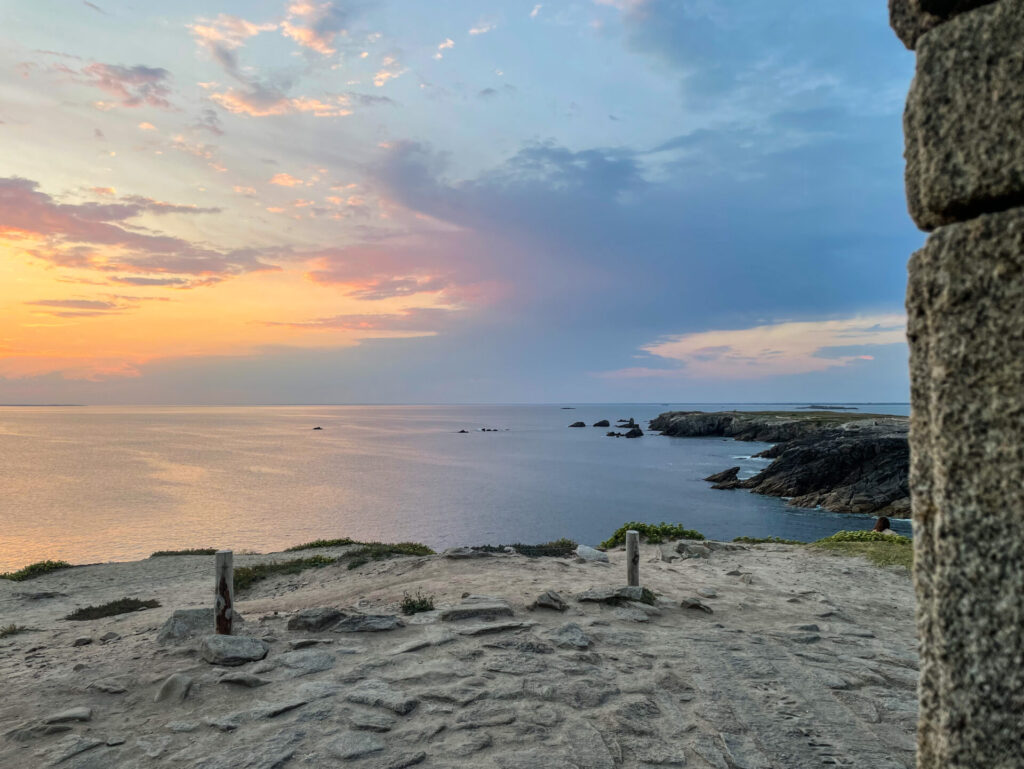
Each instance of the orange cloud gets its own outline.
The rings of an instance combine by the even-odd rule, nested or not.
[[[350,100],[347,95],[333,95],[324,100],[304,96],[290,97],[274,91],[255,87],[249,90],[229,89],[225,91],[211,94],[210,98],[229,112],[256,117],[263,117],[302,113],[309,113],[316,117],[341,117],[351,115]]]
[[[288,187],[300,186],[304,184],[303,180],[283,172],[274,175],[268,182],[271,184]]]
[[[346,28],[347,14],[339,3],[330,1],[321,3],[315,3],[308,0],[296,0],[288,6],[288,15],[281,25],[282,33],[300,45],[324,55],[330,55],[336,52],[334,45],[337,37],[349,35]]]

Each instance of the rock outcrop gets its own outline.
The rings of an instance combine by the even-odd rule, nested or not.
[[[717,489],[744,488],[761,494],[790,498],[789,504],[800,507],[821,507],[834,512],[859,513],[906,517],[910,514],[908,475],[909,471],[908,420],[904,417],[865,414],[762,412],[668,412],[651,421],[650,428],[666,435],[692,437],[721,436],[746,441],[772,442],[777,444],[760,455],[775,460],[765,470],[746,480],[737,480],[738,467],[705,478]]]

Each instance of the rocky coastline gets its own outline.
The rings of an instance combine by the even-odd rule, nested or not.
[[[668,436],[685,437],[721,437],[773,443],[773,447],[756,455],[774,460],[767,468],[747,479],[738,479],[739,467],[734,467],[704,478],[718,489],[746,489],[759,494],[788,498],[790,505],[809,508],[819,507],[834,512],[882,515],[904,518],[910,516],[908,418],[890,415],[823,412],[666,412],[651,421],[649,429]]]

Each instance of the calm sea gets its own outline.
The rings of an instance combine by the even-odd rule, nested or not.
[[[48,558],[83,563],[141,558],[160,548],[213,547],[266,552],[313,539],[349,536],[357,539],[424,542],[438,549],[457,544],[540,542],[565,537],[595,545],[627,520],[678,522],[714,538],[771,535],[810,541],[844,528],[870,528],[874,519],[787,507],[782,500],[736,491],[714,491],[701,478],[738,463],[749,476],[764,466],[765,460],[749,458],[768,444],[645,435],[641,440],[609,439],[602,428],[568,429],[570,422],[633,417],[646,428],[647,420],[666,410],[793,409],[787,404],[610,404],[564,409],[557,405],[273,407],[0,408],[0,570]],[[907,404],[860,405],[861,412],[908,414]],[[896,527],[909,533],[909,522],[899,521]]]

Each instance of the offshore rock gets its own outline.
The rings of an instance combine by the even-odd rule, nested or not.
[[[909,472],[908,419],[899,416],[826,412],[791,413],[787,412],[668,412],[651,421],[651,428],[666,435],[695,437],[722,436],[740,440],[778,443],[762,455],[775,460],[765,470],[746,480],[723,480],[714,488],[744,488],[761,494],[790,498],[789,504],[798,507],[821,507],[830,511],[907,517],[910,513],[908,476]],[[730,476],[731,469],[708,479]]]

